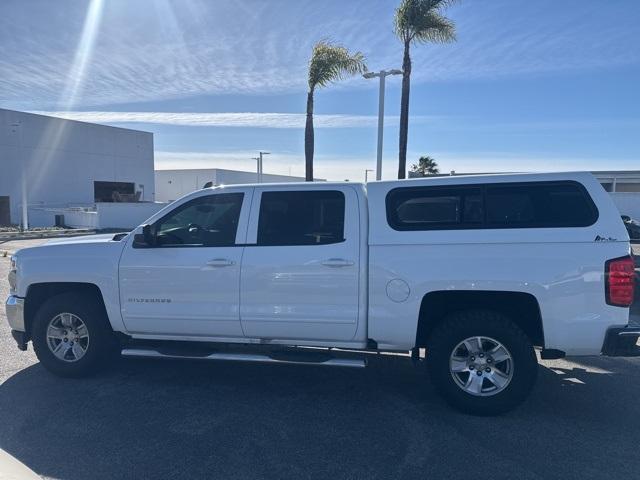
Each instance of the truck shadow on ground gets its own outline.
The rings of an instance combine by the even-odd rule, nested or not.
[[[640,438],[640,390],[638,361],[618,359],[588,358],[578,363],[556,362],[540,367],[538,384],[531,398],[516,411],[494,418],[473,417],[454,412],[439,399],[422,372],[402,357],[373,358],[367,370],[334,369],[323,367],[287,366],[170,361],[121,360],[114,368],[94,378],[77,380],[55,378],[38,365],[21,370],[0,386],[0,447],[43,476],[62,479],[167,478],[175,479],[222,478],[425,478],[476,478],[480,472],[491,472],[492,478],[635,478],[639,462],[633,461]]]

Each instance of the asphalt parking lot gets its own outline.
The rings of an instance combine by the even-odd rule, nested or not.
[[[374,356],[366,370],[312,367],[166,361],[122,360],[96,378],[73,380],[54,378],[38,364],[32,350],[20,352],[14,347],[2,308],[0,312],[0,447],[45,478],[65,479],[246,479],[328,478],[337,479],[439,478],[550,479],[639,478],[640,464],[636,454],[640,440],[640,359],[582,358],[578,361],[546,361],[541,364],[538,383],[530,399],[516,411],[500,417],[480,418],[463,415],[449,409],[434,392],[424,374],[401,356]],[[0,257],[0,298],[6,298],[8,259]]]

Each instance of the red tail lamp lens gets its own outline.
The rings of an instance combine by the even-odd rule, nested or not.
[[[628,307],[633,303],[634,297],[635,269],[633,258],[630,256],[607,261],[605,265],[606,285],[605,283],[606,295],[606,302],[610,305]]]

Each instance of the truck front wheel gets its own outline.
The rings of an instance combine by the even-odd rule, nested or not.
[[[44,302],[35,315],[32,331],[32,336],[35,353],[42,365],[51,372],[59,376],[68,377],[78,377],[90,374],[97,370],[114,350],[116,342],[104,310],[98,301],[90,296],[77,293],[64,293],[55,296]]]
[[[538,365],[534,348],[526,334],[512,321],[500,313],[489,311],[464,311],[451,314],[436,327],[429,338],[427,348],[427,365],[432,380],[447,402],[460,411],[477,415],[495,415],[511,410],[522,402],[529,394],[536,381]]]

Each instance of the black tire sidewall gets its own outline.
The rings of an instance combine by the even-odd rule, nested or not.
[[[479,311],[455,313],[449,317],[433,332],[427,352],[427,363],[431,378],[446,400],[454,407],[466,413],[477,415],[495,415],[511,410],[525,400],[536,382],[538,368],[537,359],[531,342],[521,329],[506,317],[498,313]],[[451,375],[449,364],[451,352],[461,342],[468,337],[483,336],[492,338],[503,344],[511,354],[513,361],[513,376],[509,384],[503,391],[491,396],[477,396],[467,393],[458,386]]]
[[[73,293],[64,293],[48,299],[39,309],[35,315],[32,332],[32,339],[35,352],[40,361],[46,369],[57,375],[67,377],[75,377],[84,376],[96,371],[107,357],[113,344],[113,334],[109,326],[103,306],[91,296]],[[60,313],[71,313],[79,317],[86,325],[89,335],[89,343],[87,351],[80,360],[73,362],[65,362],[57,358],[49,348],[47,344],[47,329],[50,321]]]

